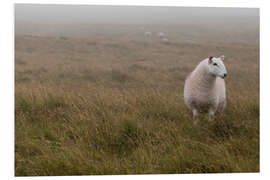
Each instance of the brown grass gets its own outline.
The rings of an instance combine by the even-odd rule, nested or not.
[[[15,42],[15,176],[57,175],[124,174],[182,173],[241,172],[259,172],[259,48],[257,43],[249,42],[233,42],[228,39],[223,43],[210,42],[202,39],[190,41],[174,38],[165,44],[154,38],[147,39],[139,35],[107,38],[91,37],[82,38],[69,36],[38,36],[16,35]],[[201,120],[197,126],[193,125],[190,111],[186,107],[183,100],[183,88],[185,78],[201,59],[211,56],[217,56],[225,53],[228,73],[227,84],[228,107],[223,115],[217,115],[215,122],[209,123],[202,115]]]

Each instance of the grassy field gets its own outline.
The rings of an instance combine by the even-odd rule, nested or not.
[[[131,35],[77,36],[46,36],[15,34],[15,176],[57,175],[86,175],[119,174],[207,173],[250,172],[259,172],[259,50],[258,41],[252,41],[252,33],[244,35],[241,40],[237,40],[238,35],[228,36],[224,34],[189,31],[178,33],[176,28],[175,32],[170,32],[168,43],[163,43],[156,37],[145,38],[141,32],[135,32]],[[192,112],[185,106],[183,98],[183,90],[185,78],[200,61],[210,56],[217,56],[226,55],[226,64],[229,75],[226,79],[227,93],[227,108],[224,114],[218,114],[213,122],[208,122],[207,117],[201,116],[197,126],[192,125]],[[216,36],[220,38],[214,39],[210,37]]]

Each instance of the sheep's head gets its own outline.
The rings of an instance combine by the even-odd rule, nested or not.
[[[227,75],[227,71],[225,66],[223,62],[225,57],[224,55],[221,56],[217,58],[215,57],[209,57],[208,62],[209,73],[210,73],[215,76],[220,76],[218,77],[225,78]]]

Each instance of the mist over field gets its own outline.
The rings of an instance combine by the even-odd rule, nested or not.
[[[17,4],[16,7],[15,17],[16,27],[15,26],[16,33],[38,35],[74,35],[78,36],[93,35],[117,35],[126,36],[135,35],[140,33],[140,27],[144,27],[145,30],[160,31],[165,31],[169,33],[175,33],[175,35],[180,37],[185,36],[190,32],[199,33],[202,39],[205,34],[211,33],[212,39],[208,39],[209,41],[217,39],[221,39],[220,35],[236,38],[235,41],[240,41],[248,40],[258,43],[259,31],[259,9],[233,8],[211,8],[189,7],[155,7],[117,6],[104,6],[70,5],[27,5]],[[193,38],[189,34],[188,38]]]
[[[259,172],[259,48],[259,9],[251,8],[222,8],[176,7],[118,6],[16,4],[15,11],[15,176],[61,175],[134,174],[209,173],[247,172]],[[208,122],[207,116],[201,114],[199,123],[195,126],[192,121],[192,113],[185,105],[183,97],[184,80],[200,61],[211,56],[218,57],[225,54],[225,63],[228,73],[226,80],[227,108],[223,114],[217,114],[214,122]]]

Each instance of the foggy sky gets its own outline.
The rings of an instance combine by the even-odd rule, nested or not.
[[[223,8],[189,7],[175,7],[141,6],[127,6],[81,5],[65,5],[31,4],[15,4],[15,34],[20,34],[44,36],[60,36],[93,37],[118,36],[135,37],[132,35],[141,35],[146,31],[150,31],[154,33],[161,31],[169,35],[169,38],[203,39],[207,40],[211,39],[216,41],[219,39],[223,41],[225,37],[239,43],[241,41],[259,43],[259,8]],[[144,27],[143,31],[141,27]]]
[[[15,4],[15,21],[27,21],[38,22],[42,21],[44,22],[49,21],[74,22],[86,22],[84,21],[93,22],[111,22],[115,23],[119,22],[124,23],[122,22],[130,23],[151,22],[156,23],[165,21],[169,23],[170,22],[184,21],[200,19],[202,21],[209,21],[214,20],[218,18],[230,18],[232,17],[240,19],[244,19],[249,18],[252,22],[252,18],[258,19],[259,13],[259,8],[222,8],[188,7],[161,7],[139,6],[106,6],[84,5],[59,5],[25,4]]]

